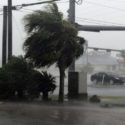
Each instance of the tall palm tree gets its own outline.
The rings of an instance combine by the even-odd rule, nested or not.
[[[61,12],[60,13],[57,6],[54,2],[51,6],[50,4],[47,9],[42,11],[43,10],[35,11],[34,13],[26,15],[24,19],[25,25],[25,29],[27,32],[28,36],[25,41],[24,43],[25,57],[29,59],[33,64],[36,67],[40,67],[49,66],[55,63],[56,63],[59,69],[60,75],[60,82],[59,97],[59,101],[63,103],[64,97],[64,83],[65,69],[69,67],[73,60],[78,58],[79,56],[83,54],[84,48],[83,50],[83,45],[85,41],[84,39],[77,36],[78,32],[76,28],[69,22],[68,21],[63,19],[63,16]]]

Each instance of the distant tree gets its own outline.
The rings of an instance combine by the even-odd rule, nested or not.
[[[27,31],[28,35],[28,36],[24,44],[25,56],[28,59],[33,63],[34,67],[40,67],[49,66],[55,63],[56,63],[59,69],[60,75],[60,80],[59,97],[59,101],[63,103],[64,97],[64,81],[65,71],[70,65],[73,62],[74,58],[76,59],[81,55],[83,54],[83,45],[85,41],[84,39],[77,36],[78,32],[76,28],[69,22],[68,21],[63,19],[63,17],[62,13],[60,13],[56,4],[52,4],[45,10],[44,11],[40,10],[28,15],[24,17],[25,25],[25,30]]]
[[[125,50],[122,50],[121,53],[121,55],[124,59],[125,57]]]

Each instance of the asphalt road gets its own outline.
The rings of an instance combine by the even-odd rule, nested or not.
[[[0,125],[125,125],[125,109],[123,108],[103,108],[97,105],[91,104],[83,104],[85,103],[78,105],[78,102],[77,105],[68,104],[64,105],[57,104],[55,105],[32,104],[12,103],[5,103],[0,105]]]

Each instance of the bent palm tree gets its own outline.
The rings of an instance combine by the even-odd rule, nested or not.
[[[28,36],[24,44],[24,49],[26,53],[25,56],[27,58],[33,63],[35,67],[40,67],[49,66],[55,63],[57,63],[58,69],[59,67],[60,77],[60,82],[59,97],[59,101],[63,103],[64,95],[64,79],[65,69],[71,64],[75,57],[77,59],[83,53],[84,49],[83,50],[83,45],[85,41],[83,38],[77,37],[78,32],[76,28],[69,22],[68,21],[63,19],[62,13],[60,13],[56,4],[52,4],[47,10],[43,11],[40,10],[28,15],[24,18],[25,24],[25,28],[28,34]]]

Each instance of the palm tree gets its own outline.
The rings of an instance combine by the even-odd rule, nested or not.
[[[41,75],[41,81],[38,87],[39,91],[43,93],[42,99],[46,101],[46,100],[50,99],[48,97],[48,92],[53,92],[55,90],[56,86],[54,83],[55,83],[55,77],[54,77],[50,74],[49,74],[46,72],[42,72]]]
[[[84,48],[83,50],[83,45],[85,41],[84,39],[77,36],[78,32],[76,28],[69,22],[68,21],[63,19],[63,16],[61,12],[59,12],[57,5],[53,3],[53,4],[49,6],[46,10],[41,11],[43,10],[35,11],[34,13],[26,15],[24,19],[25,25],[25,29],[27,32],[28,36],[24,43],[25,57],[31,61],[33,63],[34,67],[40,67],[49,66],[55,63],[56,63],[59,69],[60,77],[59,102],[63,102],[64,98],[64,85],[65,69],[69,67],[73,60],[78,58],[79,56],[83,54]]]

